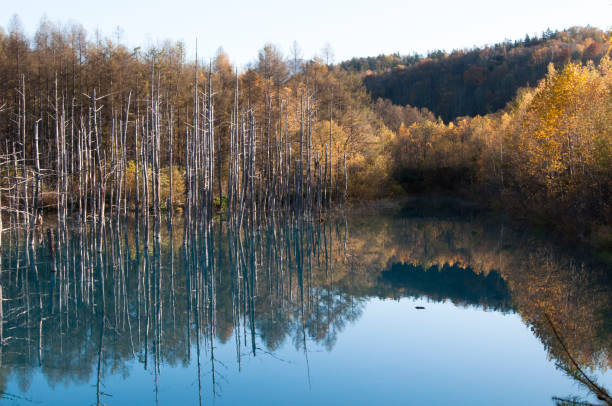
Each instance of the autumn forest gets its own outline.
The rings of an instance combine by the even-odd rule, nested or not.
[[[217,214],[271,212],[282,208],[312,212],[341,203],[401,196],[407,193],[453,192],[467,197],[488,196],[484,204],[511,209],[550,224],[568,226],[585,236],[595,232],[609,236],[612,219],[612,127],[610,39],[597,28],[577,28],[471,50],[404,57],[394,55],[355,59],[335,65],[318,58],[303,60],[297,42],[288,56],[269,43],[260,50],[254,62],[245,68],[233,66],[221,48],[211,61],[189,61],[182,42],[167,42],[158,47],[129,49],[107,37],[90,40],[81,25],[58,26],[44,20],[33,37],[26,37],[16,20],[0,37],[0,149],[2,177],[2,211],[10,215],[12,225],[36,223],[42,212],[57,210],[61,219],[78,212],[81,219],[148,208],[158,213],[178,210],[210,218]]]
[[[90,30],[91,22],[52,22],[44,16],[30,34],[16,14],[0,30],[0,401],[64,404],[209,404],[330,404],[454,404],[499,404],[612,405],[612,289],[612,31],[575,19],[577,25],[487,44],[487,38],[500,38],[490,26],[481,44],[466,48],[352,57],[354,49],[337,61],[330,43],[311,57],[296,40],[289,48],[265,41],[246,64],[216,45],[198,26],[195,44],[172,39],[138,44]],[[338,20],[325,34],[332,40],[347,33]],[[379,50],[395,49],[372,31]],[[416,49],[417,38],[406,38],[406,50]],[[203,11],[196,2],[184,6]],[[311,25],[308,40],[320,25]],[[131,35],[144,27],[135,23]]]

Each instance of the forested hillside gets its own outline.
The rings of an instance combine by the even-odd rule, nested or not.
[[[584,237],[590,235],[602,245],[612,249],[612,124],[612,66],[608,55],[612,47],[610,35],[593,28],[573,28],[562,32],[546,33],[543,37],[447,55],[436,54],[408,65],[365,74],[364,82],[372,93],[375,112],[396,135],[388,148],[391,178],[410,193],[459,193],[493,205],[511,210],[514,214],[553,228],[569,228]],[[350,65],[365,69],[377,64],[399,62],[401,57],[371,59],[355,60],[342,66],[351,71]]]
[[[494,112],[506,105],[521,87],[534,86],[546,75],[548,63],[554,63],[558,69],[571,61],[585,63],[590,60],[597,63],[607,50],[602,30],[590,27],[576,27],[558,32],[547,31],[540,37],[528,38],[513,42],[508,42],[467,50],[456,50],[448,54],[441,51],[430,53],[427,57],[390,55],[384,55],[374,58],[356,58],[340,65],[346,70],[363,72],[365,84],[373,99],[382,98],[391,100],[395,105],[409,105],[428,109],[447,122],[457,117],[481,115]]]
[[[446,190],[469,191],[469,195],[496,205],[514,209],[514,213],[553,227],[568,226],[581,235],[596,230],[605,233],[606,244],[612,249],[612,231],[608,227],[612,222],[612,65],[609,56],[604,56],[599,65],[571,63],[558,71],[551,65],[547,75],[536,87],[522,90],[506,109],[493,114],[460,119],[446,124],[440,121],[422,120],[409,126],[401,126],[391,148],[393,175],[407,190],[418,191]]]

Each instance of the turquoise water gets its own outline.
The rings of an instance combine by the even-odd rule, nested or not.
[[[66,405],[205,404],[232,405],[386,404],[552,405],[555,397],[579,396],[594,403],[598,400],[564,371],[572,363],[554,335],[556,330],[572,357],[604,387],[612,387],[608,347],[612,337],[607,316],[611,297],[605,269],[566,253],[547,242],[473,213],[429,214],[363,212],[323,222],[278,222],[238,233],[218,224],[183,241],[181,225],[162,233],[159,242],[131,224],[116,230],[108,226],[102,252],[96,252],[91,234],[72,232],[61,236],[53,258],[44,240],[32,250],[17,242],[3,245],[2,279],[3,297],[3,341],[0,374],[1,403]]]

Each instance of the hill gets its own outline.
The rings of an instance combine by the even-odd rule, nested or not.
[[[396,105],[409,105],[427,109],[448,122],[458,117],[481,115],[497,111],[514,98],[519,88],[536,85],[546,74],[548,65],[552,62],[558,69],[571,61],[586,63],[590,61],[598,62],[607,50],[602,30],[591,27],[575,27],[559,32],[546,31],[539,37],[525,37],[522,41],[508,42],[466,50],[455,50],[449,54],[438,50],[425,57],[413,55],[403,57],[397,54],[366,58],[356,58],[342,63],[341,67],[347,70],[361,72],[365,86],[374,100],[378,98],[389,99]]]

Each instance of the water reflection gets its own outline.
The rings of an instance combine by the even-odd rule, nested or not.
[[[380,279],[382,288],[380,294],[392,294],[396,297],[421,297],[425,296],[436,301],[442,301],[449,300],[459,306],[471,305],[502,312],[508,312],[513,310],[510,294],[506,282],[497,271],[493,270],[487,273],[476,273],[469,268],[463,268],[458,265],[445,264],[441,267],[435,266],[429,268],[396,262],[391,264],[381,274]]]
[[[7,393],[9,381],[15,381],[26,398],[35,372],[41,371],[51,388],[61,384],[86,385],[93,380],[96,402],[103,405],[114,391],[104,381],[114,375],[130,376],[129,365],[135,361],[154,376],[154,390],[157,397],[162,366],[193,366],[199,402],[218,393],[226,381],[224,361],[216,357],[217,346],[233,343],[237,368],[242,370],[244,357],[271,356],[289,342],[307,361],[313,344],[331,351],[345,328],[359,319],[369,298],[427,297],[432,301],[505,312],[517,312],[546,347],[551,357],[570,372],[575,370],[568,354],[587,372],[610,367],[611,320],[609,311],[612,297],[605,268],[579,260],[534,237],[509,230],[496,221],[488,222],[468,211],[437,217],[411,212],[370,215],[366,213],[320,221],[272,220],[256,228],[228,229],[223,223],[207,227],[185,238],[179,223],[155,239],[136,223],[106,228],[105,233],[61,231],[40,237],[40,243],[31,246],[15,235],[3,245],[1,282],[2,296],[0,392]],[[562,346],[550,326],[556,326],[563,340]]]

